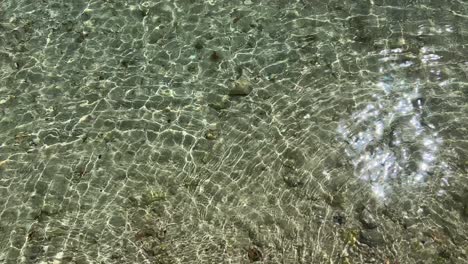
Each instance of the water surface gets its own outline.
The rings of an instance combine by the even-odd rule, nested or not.
[[[0,263],[252,263],[466,263],[468,247],[468,3],[464,1],[335,0],[155,1],[72,1],[0,0]]]

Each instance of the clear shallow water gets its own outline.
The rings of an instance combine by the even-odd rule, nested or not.
[[[255,1],[186,1],[71,1],[1,1],[0,14],[0,263],[247,263],[255,261],[266,263],[465,263],[468,255],[467,100],[467,46],[468,4],[464,1],[433,1],[268,1],[268,5]]]

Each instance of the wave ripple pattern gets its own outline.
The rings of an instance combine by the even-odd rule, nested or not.
[[[11,264],[77,264],[272,263],[468,263],[468,1],[458,0],[268,0],[131,0],[0,0],[0,263]]]

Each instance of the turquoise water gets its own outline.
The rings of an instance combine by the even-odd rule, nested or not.
[[[0,0],[0,263],[379,263],[468,263],[468,5],[467,1],[393,0],[347,1],[319,0],[228,1],[224,0],[128,1],[110,0],[70,1]]]

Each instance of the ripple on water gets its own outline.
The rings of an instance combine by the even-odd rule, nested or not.
[[[421,87],[419,80],[408,82],[386,74],[376,85],[383,93],[374,95],[374,101],[352,114],[350,120],[343,120],[338,127],[338,133],[348,144],[346,152],[355,168],[354,172],[356,177],[369,183],[374,194],[384,200],[392,190],[395,181],[405,184],[405,188],[425,182],[431,174],[438,162],[438,153],[442,140],[430,124],[426,124],[423,119],[423,100],[419,91]]]

